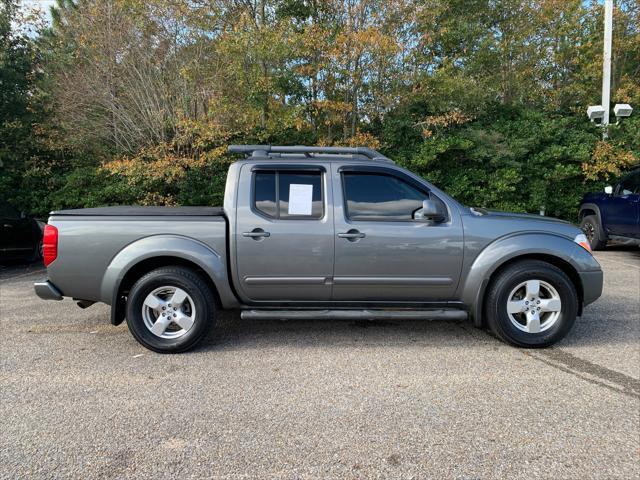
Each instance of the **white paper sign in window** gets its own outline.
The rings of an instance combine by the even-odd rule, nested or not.
[[[290,184],[289,194],[288,213],[290,215],[311,215],[312,213],[313,185],[301,184]]]

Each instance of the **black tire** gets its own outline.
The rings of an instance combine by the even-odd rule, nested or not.
[[[42,260],[43,258],[43,239],[41,238],[36,245],[33,251],[27,260],[30,262],[37,262]]]
[[[190,349],[203,339],[215,323],[215,297],[205,280],[197,273],[190,269],[178,266],[172,266],[156,269],[146,274],[137,281],[131,289],[128,296],[126,308],[126,320],[130,331],[136,340],[148,349],[160,353],[179,353]],[[188,331],[178,338],[163,338],[153,333],[146,325],[143,316],[143,308],[145,300],[150,293],[159,288],[166,286],[181,289],[188,294],[193,305],[194,319],[193,324]]]
[[[505,342],[515,346],[527,348],[540,348],[547,347],[561,340],[571,329],[576,319],[578,308],[578,297],[574,285],[565,273],[553,265],[543,261],[533,260],[525,260],[513,264],[498,272],[489,286],[485,302],[485,317],[489,328],[497,337]],[[512,323],[511,317],[507,311],[507,304],[511,292],[523,282],[529,280],[540,280],[547,283],[554,288],[559,296],[561,303],[560,313],[556,320],[546,330],[535,333],[526,332],[519,329]]]
[[[580,227],[589,241],[592,250],[602,250],[606,247],[607,241],[606,235],[596,216],[594,215],[587,215],[581,220]]]

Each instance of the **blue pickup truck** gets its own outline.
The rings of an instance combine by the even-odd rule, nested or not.
[[[582,200],[579,213],[580,225],[590,243],[592,250],[604,249],[610,240],[633,244],[640,245],[640,168],[625,175],[614,187],[608,185],[603,192],[586,194]]]

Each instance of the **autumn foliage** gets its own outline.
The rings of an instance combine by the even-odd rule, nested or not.
[[[613,101],[633,104],[637,113],[619,125],[611,125],[608,141],[602,141],[600,129],[585,118],[586,106],[599,102],[602,54],[602,6],[577,0],[212,0],[58,0],[47,25],[23,13],[16,0],[3,0],[0,12],[0,70],[11,82],[0,82],[0,192],[15,205],[42,215],[54,208],[126,203],[157,204],[210,204],[222,202],[225,173],[232,159],[225,151],[229,143],[364,145],[376,148],[444,188],[467,204],[534,212],[542,208],[550,214],[573,219],[581,194],[604,184],[640,162],[640,8],[635,0],[617,0],[614,18]]]

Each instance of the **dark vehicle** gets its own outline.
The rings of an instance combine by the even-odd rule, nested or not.
[[[586,194],[583,199],[579,210],[580,225],[588,239],[593,250],[597,250],[605,248],[608,240],[640,245],[640,168],[625,175],[614,187],[606,186],[603,192]]]
[[[22,260],[35,261],[42,258],[42,241],[43,237],[44,223],[29,217],[20,212],[10,205],[0,201],[0,261],[15,260]]]

